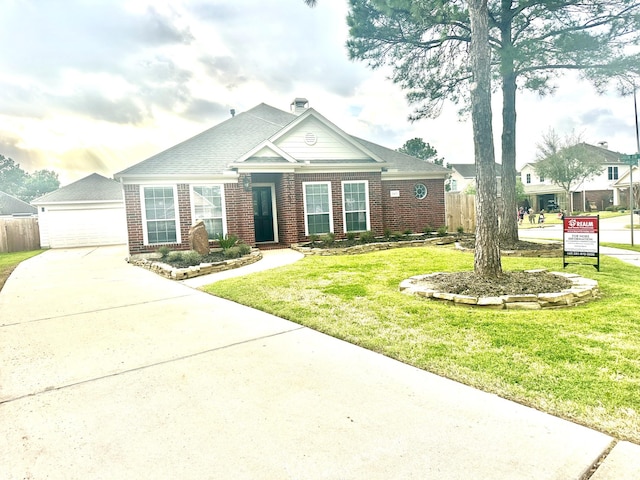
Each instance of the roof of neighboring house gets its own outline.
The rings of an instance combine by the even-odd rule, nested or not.
[[[263,145],[285,133],[295,122],[305,118],[262,103],[245,112],[240,113],[201,133],[116,174],[116,178],[131,176],[161,176],[218,175],[230,170],[232,164],[245,160],[248,155]],[[308,116],[312,115],[356,147],[371,155],[378,162],[387,163],[386,167],[402,172],[421,172],[440,173],[444,174],[449,171],[443,167],[408,156],[365,140],[350,136],[330,123],[314,110],[310,108],[304,112]],[[283,160],[278,157],[260,157],[247,162],[272,163]],[[341,159],[318,163],[331,164]]]
[[[93,174],[52,192],[46,194],[32,201],[35,205],[55,203],[105,202],[122,201],[123,199],[122,187],[120,183],[102,176],[94,172]]]
[[[620,159],[623,154],[610,150],[601,146],[597,146],[589,144],[583,142],[579,145],[583,145],[587,150],[596,155],[599,160],[604,164],[616,164],[627,165],[624,163]],[[524,165],[523,169],[528,166],[535,169],[535,162],[529,162]]]
[[[450,164],[451,168],[458,172],[462,177],[467,178],[476,178],[476,166],[475,162],[470,164]],[[501,176],[501,171],[502,167],[500,163],[495,163],[496,174],[497,178]]]
[[[31,205],[9,194],[0,191],[0,215],[14,215],[37,214],[37,209]]]

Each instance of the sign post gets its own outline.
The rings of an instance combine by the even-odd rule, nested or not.
[[[596,258],[597,262],[594,266],[600,272],[599,237],[599,216],[566,216],[563,221],[563,259],[564,269],[569,264],[566,257],[583,257]]]
[[[634,246],[634,217],[633,217],[635,208],[634,201],[633,171],[633,167],[638,165],[638,162],[640,158],[640,153],[636,154],[628,155],[622,155],[620,158],[621,161],[629,165],[630,169],[629,171],[630,177],[629,201],[630,211],[630,215],[631,245]]]

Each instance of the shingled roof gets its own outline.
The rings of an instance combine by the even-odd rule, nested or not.
[[[219,175],[230,170],[230,166],[268,140],[273,138],[300,116],[261,103],[249,110],[239,114],[189,139],[115,174],[115,178],[127,177],[192,176]],[[348,135],[343,132],[344,136],[371,153],[383,159],[382,167],[400,172],[422,172],[443,175],[450,172],[443,167],[406,155],[368,141]],[[260,157],[260,162],[274,163],[283,160],[276,158]],[[327,164],[341,162],[338,160],[321,162]],[[317,118],[322,116],[313,111]]]
[[[102,176],[94,172],[93,174],[52,192],[46,194],[32,201],[33,204],[37,205],[57,203],[105,202],[122,201],[123,199],[122,186],[114,180]]]
[[[35,214],[37,213],[37,209],[31,205],[7,193],[0,191],[0,215],[24,215]]]

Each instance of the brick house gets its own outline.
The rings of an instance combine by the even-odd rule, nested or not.
[[[162,244],[177,250],[189,248],[188,230],[198,220],[204,220],[211,241],[219,234],[234,234],[249,245],[263,246],[278,245],[285,246],[306,241],[312,235],[332,232],[341,239],[349,232],[371,231],[380,236],[386,230],[421,232],[426,226],[439,227],[445,224],[444,181],[449,172],[446,168],[414,158],[347,134],[308,105],[308,100],[296,98],[290,113],[262,104],[230,118],[216,126],[124,170],[113,176],[123,185],[127,219],[129,250],[131,254],[153,252]]]

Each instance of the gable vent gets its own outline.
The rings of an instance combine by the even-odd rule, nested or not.
[[[315,133],[310,132],[305,134],[304,140],[306,144],[311,146],[316,144],[317,142],[317,137]]]

